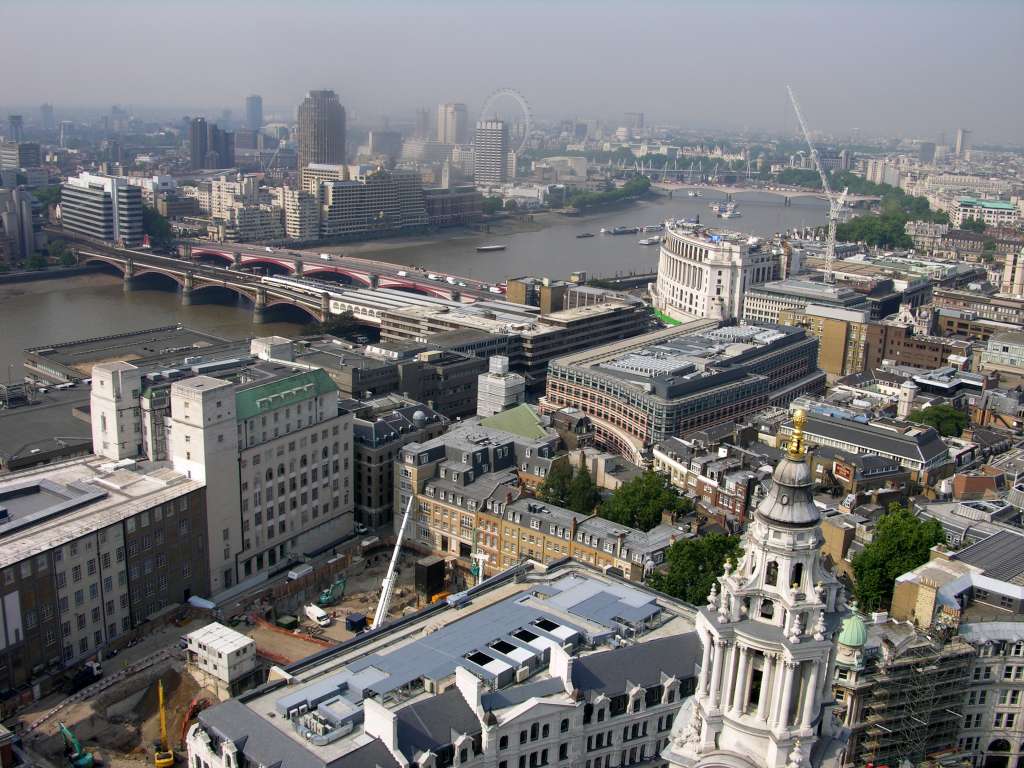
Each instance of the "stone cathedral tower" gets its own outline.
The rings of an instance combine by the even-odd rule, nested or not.
[[[774,471],[771,488],[758,505],[743,540],[743,556],[734,569],[727,564],[695,622],[703,644],[703,657],[697,690],[676,719],[676,733],[663,755],[672,765],[741,768],[805,768],[836,764],[845,738],[829,709],[836,656],[835,638],[845,609],[840,582],[821,564],[820,514],[812,499],[813,477],[803,449],[804,413],[797,410],[789,449]]]

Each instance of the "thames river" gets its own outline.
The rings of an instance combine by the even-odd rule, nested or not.
[[[703,198],[692,198],[677,190],[672,198],[659,198],[575,219],[545,213],[536,230],[494,235],[463,233],[427,241],[377,241],[367,248],[339,248],[354,255],[417,266],[441,272],[495,281],[512,276],[540,274],[562,279],[575,271],[585,271],[592,276],[609,276],[619,273],[654,271],[658,260],[658,247],[636,244],[643,235],[599,235],[600,228],[653,225],[670,218],[700,216],[700,222],[762,236],[804,225],[815,226],[825,223],[826,203],[814,198],[800,198],[785,206],[781,197],[760,193],[741,193],[735,198],[742,217],[724,221],[716,219],[708,204],[724,196],[706,191]],[[96,274],[63,279],[0,286],[0,364],[3,376],[20,377],[24,348],[177,323],[227,338],[242,338],[256,333],[290,335],[303,330],[299,317],[278,316],[275,322],[254,326],[250,309],[242,303],[182,306],[176,293],[153,286],[125,293],[117,276]],[[504,252],[477,253],[475,249],[480,244],[505,244]],[[594,232],[596,237],[577,239],[577,233]]]

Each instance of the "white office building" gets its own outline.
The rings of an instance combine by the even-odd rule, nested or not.
[[[143,240],[142,206],[142,193],[140,187],[132,186],[126,178],[105,176],[84,172],[76,177],[70,177],[61,187],[60,217],[62,225],[65,229],[100,240],[128,247],[138,246]]]
[[[706,318],[723,320],[742,317],[746,292],[751,287],[773,279],[777,276],[779,268],[778,258],[757,240],[738,233],[713,230],[691,225],[672,225],[667,228],[661,246],[657,282],[652,290],[655,307],[669,317],[683,322]]]
[[[525,401],[525,377],[509,371],[509,357],[496,355],[490,358],[489,371],[478,376],[478,397],[477,416],[487,417],[503,411]]]
[[[201,375],[172,384],[169,457],[178,473],[207,482],[211,591],[215,596],[242,583],[255,583],[288,563],[316,553],[350,534],[354,526],[351,485],[352,459],[352,414],[339,409],[338,388],[322,369],[286,373],[241,384]]]

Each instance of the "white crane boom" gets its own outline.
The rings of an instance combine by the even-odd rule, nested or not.
[[[402,540],[409,520],[412,507],[415,498],[413,495],[407,504],[396,540],[394,551],[386,574],[382,582],[380,599],[374,615],[373,624],[374,629],[379,628],[386,619],[389,611],[396,580],[396,569],[400,554]]]
[[[787,90],[815,167],[819,174],[823,186],[823,190],[829,203],[829,224],[825,255],[825,281],[830,284],[834,282],[834,275],[833,268],[835,252],[836,231],[840,211],[844,205],[848,189],[847,187],[838,195],[832,191],[827,175],[821,163],[816,149],[813,144],[809,131],[793,89],[787,85]]]

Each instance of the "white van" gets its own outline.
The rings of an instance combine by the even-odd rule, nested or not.
[[[441,279],[442,278],[438,275],[434,273],[428,273],[427,275],[427,279],[433,281],[437,281]]]
[[[320,259],[325,261],[329,261],[333,258],[330,254],[322,253],[318,255]]]
[[[456,285],[458,281],[455,277],[449,276],[447,277],[446,278],[446,282],[452,285]]]
[[[287,580],[297,580],[313,572],[313,567],[307,563],[296,567],[288,571],[287,576]]]
[[[306,617],[320,626],[324,627],[328,626],[332,623],[332,619],[324,610],[313,604],[305,605],[304,612]]]
[[[397,276],[402,277],[407,277],[408,273],[404,270],[400,270],[397,272]]]

